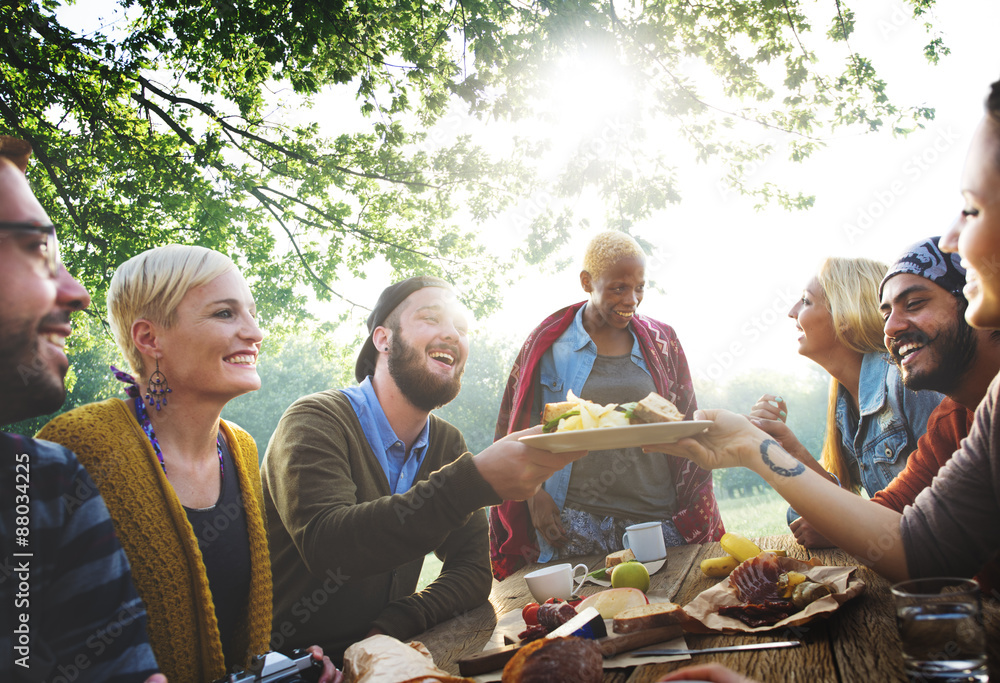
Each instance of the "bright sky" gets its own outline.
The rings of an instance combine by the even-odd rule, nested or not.
[[[675,326],[697,380],[720,381],[758,367],[799,374],[812,364],[795,353],[797,332],[786,314],[824,256],[869,256],[891,262],[908,243],[944,231],[961,207],[958,187],[961,165],[989,83],[1000,77],[1000,54],[995,50],[1000,4],[992,0],[957,3],[941,0],[929,18],[953,53],[930,67],[920,53],[929,36],[909,16],[909,6],[889,0],[868,0],[856,3],[856,32],[849,43],[855,51],[872,57],[881,77],[889,84],[889,96],[900,106],[933,106],[938,114],[926,129],[897,140],[888,133],[835,138],[802,165],[773,160],[758,168],[751,180],[768,181],[817,195],[814,209],[791,213],[775,207],[755,212],[751,203],[719,185],[717,168],[686,165],[680,169],[682,202],[634,228],[634,232],[658,246],[647,266],[647,274],[661,289],[648,291],[639,311]],[[528,273],[506,292],[504,310],[478,324],[520,342],[546,314],[585,297],[577,282],[582,250],[592,234],[602,229],[603,211],[579,199],[578,209],[591,217],[592,232],[578,236],[573,268],[551,277]],[[599,79],[600,66],[582,63],[566,74],[556,100],[564,105],[563,127],[569,130],[580,114],[622,99],[620,79]],[[501,251],[517,238],[519,226],[545,203],[545,196],[527,191],[524,205],[482,229],[483,238]],[[364,125],[353,98],[335,94],[302,114],[305,119],[320,115],[335,131]],[[108,0],[89,0],[60,11],[69,24],[85,26],[122,16]],[[354,301],[372,307],[382,286],[374,274],[367,283],[337,282],[335,288]],[[481,145],[510,133],[452,117],[439,129],[476,131]],[[363,329],[366,311],[356,310],[357,333]]]
[[[639,311],[675,326],[696,379],[721,381],[757,367],[800,374],[812,363],[798,356],[794,323],[785,315],[825,256],[865,256],[892,262],[906,246],[926,236],[942,233],[961,209],[958,187],[962,163],[990,83],[1000,77],[1000,54],[996,50],[996,29],[1000,24],[1000,2],[940,3],[931,20],[953,52],[936,66],[927,65],[920,51],[929,38],[898,2],[869,2],[857,9],[857,33],[851,40],[852,48],[872,57],[896,104],[935,107],[936,118],[926,129],[897,140],[888,134],[856,136],[836,139],[801,165],[774,161],[759,168],[754,178],[786,184],[817,195],[815,207],[806,212],[787,212],[777,207],[755,212],[752,203],[722,189],[712,171],[703,166],[681,169],[683,202],[635,228],[635,232],[660,247],[646,269],[663,291],[648,291]],[[547,314],[584,296],[576,276],[587,236],[582,234],[573,269],[554,277],[525,277],[507,294],[503,312],[481,323],[521,339]],[[598,214],[594,231],[602,228]]]

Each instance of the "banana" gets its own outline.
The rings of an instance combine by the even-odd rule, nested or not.
[[[762,552],[761,548],[747,538],[734,533],[725,533],[719,541],[723,549],[741,563],[748,559],[756,556]]]
[[[794,590],[798,585],[804,583],[808,578],[800,572],[790,571],[780,575],[776,583],[777,588],[781,597],[786,598],[792,598]]]
[[[727,556],[705,559],[700,564],[701,571],[708,577],[721,577],[728,576],[730,573],[739,563],[734,557],[727,555]]]

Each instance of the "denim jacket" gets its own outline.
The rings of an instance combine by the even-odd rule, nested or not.
[[[596,345],[584,328],[583,315],[586,305],[577,311],[573,324],[558,338],[544,355],[539,366],[539,376],[542,404],[565,401],[569,389],[576,395],[580,395],[592,370],[598,354]],[[543,488],[549,493],[560,510],[564,508],[571,477],[572,462],[554,474],[544,483]],[[537,561],[541,563],[551,561],[555,551],[541,535],[537,533],[540,555]],[[649,375],[649,370],[642,355],[638,340],[633,336],[632,361]]]
[[[863,357],[859,386],[859,407],[860,419],[855,433],[851,434],[850,396],[843,386],[839,386],[836,408],[836,417],[847,467],[859,480],[870,497],[884,488],[905,468],[908,455],[916,449],[918,440],[926,431],[929,416],[945,396],[931,391],[915,392],[904,387],[899,371],[886,354],[870,353]]]

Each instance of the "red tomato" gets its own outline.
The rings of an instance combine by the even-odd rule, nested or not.
[[[522,617],[525,624],[530,626],[539,624],[537,615],[539,608],[539,604],[533,602],[526,605],[522,610]]]

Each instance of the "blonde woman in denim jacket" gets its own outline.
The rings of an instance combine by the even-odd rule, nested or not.
[[[882,489],[905,467],[907,458],[926,429],[928,417],[944,396],[930,391],[915,392],[904,387],[898,371],[885,353],[882,318],[879,310],[878,287],[889,266],[869,259],[826,258],[789,313],[799,332],[799,353],[820,365],[831,375],[826,434],[820,463],[812,456],[784,423],[787,407],[780,397],[766,394],[754,405],[750,416],[763,419],[761,426],[779,441],[786,450],[808,466],[838,482],[842,487],[871,496]],[[807,547],[827,547],[831,544],[790,508],[788,525],[799,542]]]

